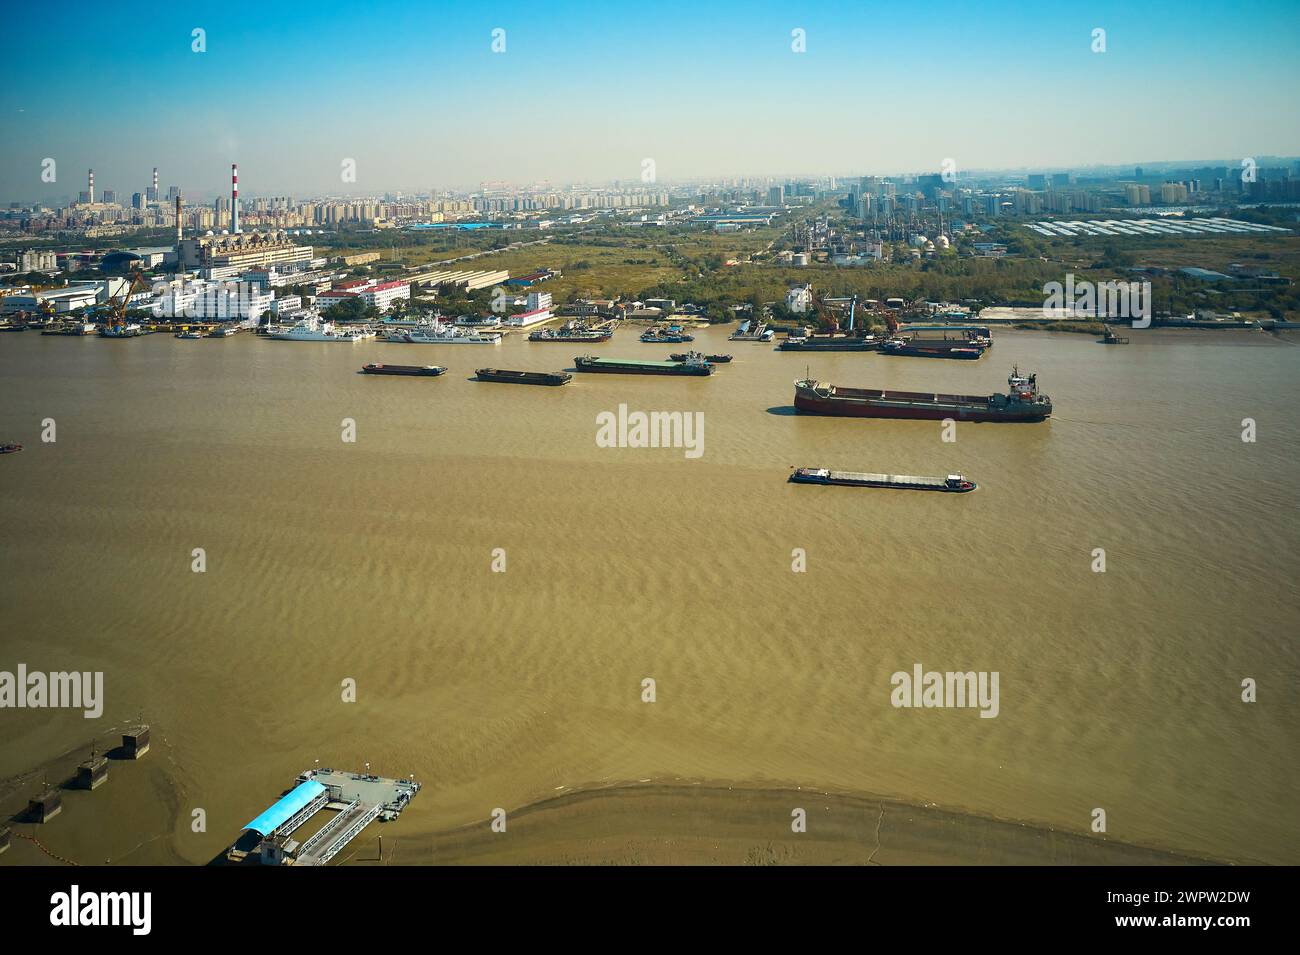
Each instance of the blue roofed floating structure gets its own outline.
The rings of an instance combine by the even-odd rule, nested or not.
[[[413,779],[390,779],[367,773],[355,773],[324,768],[305,771],[298,776],[297,785],[244,827],[240,839],[226,851],[226,860],[238,864],[258,858],[263,864],[319,866],[327,864],[374,820],[383,822],[395,819],[422,787]],[[333,810],[335,815],[300,843],[292,836],[322,809]]]
[[[243,827],[244,831],[254,831],[265,837],[269,837],[283,829],[290,833],[329,802],[328,788],[312,779],[301,783],[257,817]],[[292,822],[292,828],[285,828]]]

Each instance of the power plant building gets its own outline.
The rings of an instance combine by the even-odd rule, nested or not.
[[[184,240],[179,245],[180,268],[188,270],[198,270],[204,279],[230,278],[254,267],[271,266],[280,269],[304,268],[313,258],[313,247],[296,245],[283,230],[277,231],[203,236]]]

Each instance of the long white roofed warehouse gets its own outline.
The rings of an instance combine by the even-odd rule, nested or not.
[[[240,864],[257,860],[264,864],[285,865],[325,865],[374,820],[387,821],[394,820],[422,786],[413,780],[388,779],[373,775],[338,771],[327,769],[306,771],[298,777],[297,785],[271,806],[244,826],[240,838],[226,853],[227,861]],[[299,842],[293,835],[322,809],[335,810],[336,815],[313,833]]]

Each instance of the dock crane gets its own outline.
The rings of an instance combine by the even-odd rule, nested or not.
[[[116,296],[110,298],[107,304],[108,316],[105,325],[100,328],[99,332],[102,337],[131,337],[138,332],[128,330],[126,319],[126,312],[129,301],[139,288],[146,285],[142,271],[136,270],[131,273],[129,284],[118,300]]]

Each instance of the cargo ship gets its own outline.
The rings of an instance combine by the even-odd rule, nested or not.
[[[441,366],[427,365],[422,366],[396,365],[377,363],[371,363],[363,366],[362,373],[377,375],[437,377],[445,373],[447,369]]]
[[[679,326],[657,327],[649,329],[640,336],[640,341],[644,343],[688,343],[694,340],[694,336],[688,334]]]
[[[1053,408],[1050,398],[1038,392],[1036,375],[1023,376],[1014,368],[1008,379],[1009,393],[978,396],[867,389],[843,387],[808,379],[795,382],[795,407],[799,412],[835,416],[945,420],[1024,422],[1042,421],[1051,415]]]
[[[789,480],[796,483],[919,490],[962,493],[974,490],[977,485],[960,474],[950,475],[944,478],[843,471],[820,468],[794,468]]]
[[[565,384],[572,380],[572,375],[566,372],[552,372],[554,373],[483,368],[476,371],[477,380],[483,381],[537,385],[557,386]]]
[[[927,342],[903,339],[891,339],[881,344],[878,349],[881,354],[904,356],[974,360],[980,358],[984,352],[984,348],[973,344],[962,344],[939,342]]]
[[[696,355],[683,362],[667,361],[645,361],[621,359],[600,358],[588,356],[574,358],[577,371],[628,374],[684,376],[707,376],[713,374],[714,366],[701,356]]]
[[[725,354],[719,355],[709,355],[705,356],[706,360],[712,364],[730,363],[733,359],[733,355]],[[686,362],[691,356],[699,353],[687,352],[689,353],[676,353],[670,355],[670,360],[677,362]]]
[[[849,352],[863,352],[879,350],[882,341],[874,337],[826,336],[813,336],[807,337],[797,336],[789,338],[777,346],[777,350],[786,351]]]
[[[606,328],[600,329],[593,328],[581,322],[570,322],[558,329],[548,328],[539,329],[530,333],[527,339],[531,342],[568,342],[601,343],[609,341],[612,336],[612,330]]]

